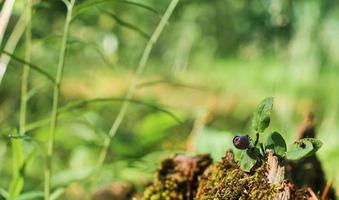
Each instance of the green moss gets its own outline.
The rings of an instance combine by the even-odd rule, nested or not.
[[[279,187],[275,185],[269,184],[265,174],[265,166],[264,164],[256,168],[252,173],[247,173],[241,170],[238,164],[233,160],[233,156],[231,152],[228,152],[226,156],[218,163],[214,165],[209,167],[204,174],[200,179],[198,190],[197,194],[196,199],[207,200],[216,199],[221,200],[225,199],[230,200],[245,200],[258,199],[267,200],[271,199],[274,195],[279,189]]]
[[[156,173],[156,179],[151,186],[146,189],[144,193],[144,200],[193,200],[195,196],[198,183],[198,178],[212,162],[212,160],[209,155],[203,155],[192,157],[179,155],[172,158],[166,159],[162,161],[159,168]]]
[[[234,160],[232,151],[228,151],[221,161],[215,164],[211,165],[211,158],[205,155],[193,157],[177,156],[163,160],[159,168],[156,173],[156,179],[152,185],[148,187],[144,193],[144,200],[260,200],[268,200],[277,199],[277,194],[281,195],[284,190],[289,190],[289,199],[298,200],[307,200],[309,196],[306,190],[302,189],[298,189],[291,183],[287,181],[274,183],[269,183],[267,176],[268,168],[268,161],[262,162],[257,162],[257,165],[253,167],[252,171],[248,173],[240,169],[239,163]]]
[[[249,174],[241,170],[238,163],[234,161],[232,152],[228,151],[225,157],[219,162],[214,165],[211,165],[200,178],[196,198],[200,200],[233,200],[272,200],[284,188],[284,184],[269,184],[266,174],[267,170],[267,163],[259,163]],[[304,191],[297,190],[300,197],[306,196]],[[305,198],[297,198],[301,200]]]

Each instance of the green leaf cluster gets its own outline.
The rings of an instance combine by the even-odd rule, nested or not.
[[[297,160],[305,158],[315,154],[321,147],[323,143],[319,140],[314,138],[306,138],[300,139],[291,144],[288,149],[285,140],[281,134],[275,131],[270,134],[267,138],[264,144],[259,141],[260,134],[258,133],[263,133],[270,123],[270,117],[273,107],[273,98],[269,97],[260,102],[254,114],[252,122],[252,127],[256,134],[256,142],[248,149],[243,151],[240,158],[240,166],[243,171],[249,172],[256,164],[259,160],[265,158],[265,151],[271,149],[278,157],[285,158],[291,160]]]
[[[270,115],[273,108],[273,98],[271,97],[267,97],[269,98],[266,98],[258,105],[253,117],[252,124],[253,129],[257,132],[260,133],[264,132],[265,129],[269,126],[270,122]]]

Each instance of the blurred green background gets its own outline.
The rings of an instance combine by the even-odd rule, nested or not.
[[[81,105],[59,115],[53,164],[52,188],[64,190],[61,199],[83,199],[97,190],[115,182],[130,181],[140,190],[152,177],[152,172],[161,158],[181,152],[198,152],[211,153],[217,161],[227,149],[232,148],[232,137],[238,133],[251,133],[250,125],[252,114],[258,102],[265,97],[273,96],[275,100],[272,122],[268,131],[277,130],[291,143],[296,137],[297,130],[308,112],[314,112],[318,136],[325,144],[317,154],[322,162],[328,179],[334,179],[334,187],[339,195],[338,157],[339,152],[339,0],[302,0],[298,1],[286,0],[181,0],[170,19],[160,39],[155,45],[145,71],[138,83],[135,98],[145,103],[167,110],[177,117],[180,122],[167,113],[145,105],[132,103],[122,124],[113,139],[104,165],[93,180],[88,178],[88,174],[95,165],[102,144],[121,106],[121,101],[101,101]],[[121,97],[125,95],[145,45],[170,1],[166,0],[133,0],[156,9],[157,13],[122,1],[109,1],[77,0],[76,7],[94,1],[89,9],[85,9],[72,21],[61,94],[60,106],[82,99]],[[27,132],[28,138],[23,141],[26,153],[34,149],[32,159],[26,165],[24,192],[42,191],[44,158],[42,147],[46,144],[49,128],[49,123],[34,123],[49,118],[51,107],[53,86],[47,79],[32,70],[29,81],[30,95],[27,118],[32,129]],[[32,22],[32,62],[55,76],[66,9],[61,1],[42,1],[35,1]],[[11,178],[12,152],[10,146],[10,136],[19,126],[20,91],[22,64],[12,59],[0,87],[0,187],[3,194],[7,190]],[[6,42],[24,8],[23,1],[17,1],[4,38]],[[17,57],[24,58],[24,39],[21,39],[14,53]]]

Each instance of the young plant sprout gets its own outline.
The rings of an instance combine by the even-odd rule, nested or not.
[[[252,145],[251,137],[247,135],[238,135],[234,137],[233,142],[234,146],[238,149],[243,150],[243,151],[240,157],[240,166],[243,171],[249,172],[257,162],[264,158],[265,158],[266,150],[270,149],[273,150],[274,154],[281,158],[285,158],[291,160],[298,160],[313,155],[322,146],[322,142],[320,140],[313,138],[308,138],[300,139],[296,141],[287,149],[286,143],[284,138],[278,132],[274,131],[269,135],[264,143],[260,141],[260,136],[270,124],[270,114],[273,108],[273,98],[269,97],[264,99],[257,107],[253,117],[252,123],[252,127],[255,132],[255,141]]]

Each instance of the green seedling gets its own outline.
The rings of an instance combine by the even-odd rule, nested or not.
[[[265,153],[267,149],[273,150],[275,155],[281,158],[285,158],[291,160],[297,160],[305,158],[310,156],[320,149],[323,143],[319,140],[314,138],[308,138],[300,139],[291,144],[288,149],[285,140],[282,135],[275,131],[269,135],[264,143],[260,141],[260,135],[269,127],[270,121],[270,117],[273,107],[273,98],[269,97],[264,99],[257,107],[253,117],[252,123],[252,127],[255,133],[255,142],[247,135],[239,135],[233,138],[233,142],[234,146],[239,149],[243,150],[239,160],[241,169],[246,172],[250,172],[251,170],[257,163],[262,161],[265,157]]]

